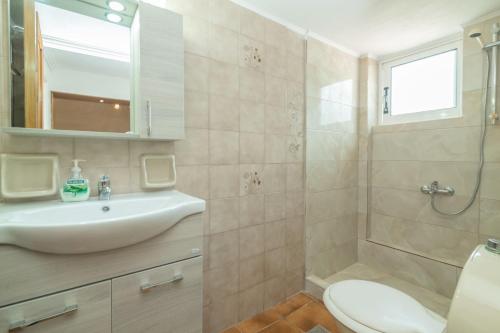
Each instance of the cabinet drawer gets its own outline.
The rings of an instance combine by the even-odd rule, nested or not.
[[[0,309],[0,333],[12,332],[35,333],[33,332],[54,333],[65,333],[69,332],[74,333],[100,333],[111,332],[111,283],[108,281],[52,295],[6,307]]]
[[[117,278],[112,280],[112,322],[113,332],[120,333],[153,332],[170,333],[198,333],[202,331],[202,257],[198,257]]]

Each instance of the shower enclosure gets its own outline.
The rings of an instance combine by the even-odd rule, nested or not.
[[[496,99],[500,92],[496,80],[498,75],[496,41],[500,17],[493,17],[464,27],[463,48],[462,117],[414,123],[377,126],[377,111],[380,106],[378,83],[378,61],[370,58],[359,58],[312,38],[307,40],[306,85],[307,106],[306,145],[306,279],[319,286],[326,285],[330,277],[357,263],[365,264],[444,296],[451,298],[462,267],[474,247],[491,237],[500,238],[500,151],[496,143],[500,141],[500,129],[494,124],[496,119]],[[429,196],[420,191],[421,185],[430,184],[435,180],[456,190],[454,195],[435,195],[433,204],[439,211],[458,214],[452,215],[435,212]],[[486,132],[484,139],[484,165],[481,171],[481,148],[483,128]],[[483,181],[475,194],[479,170]],[[483,45],[477,44],[476,37],[481,37]]]

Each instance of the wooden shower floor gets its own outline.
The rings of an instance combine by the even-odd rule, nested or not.
[[[328,311],[322,302],[312,296],[305,293],[299,293],[285,301],[234,326],[224,331],[223,333],[301,333],[308,332],[320,324],[328,332],[335,333],[339,333],[335,319]]]

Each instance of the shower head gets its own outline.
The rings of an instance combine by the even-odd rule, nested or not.
[[[484,45],[481,38],[481,33],[476,31],[472,31],[469,33],[469,37],[472,38],[476,39],[482,49],[484,46]]]

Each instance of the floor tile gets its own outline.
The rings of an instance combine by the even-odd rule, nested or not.
[[[314,327],[319,324],[331,332],[336,333],[340,332],[333,317],[324,306],[316,302],[310,302],[302,307],[298,310],[292,313],[286,317],[287,322],[293,326],[295,326],[306,332]]]
[[[303,293],[300,293],[296,295],[291,297],[287,300],[275,306],[274,309],[278,312],[284,317],[288,316],[290,314],[306,304],[314,300],[313,298]]]
[[[273,323],[281,319],[281,315],[276,311],[271,309],[258,314],[251,318],[240,323],[236,327],[243,333],[255,333],[263,329]]]
[[[232,327],[230,328],[225,330],[221,333],[241,333],[241,332],[238,328],[234,327]]]
[[[281,320],[280,320],[269,326],[261,331],[258,332],[261,333],[303,333],[303,331],[297,328],[292,326],[285,321]]]

